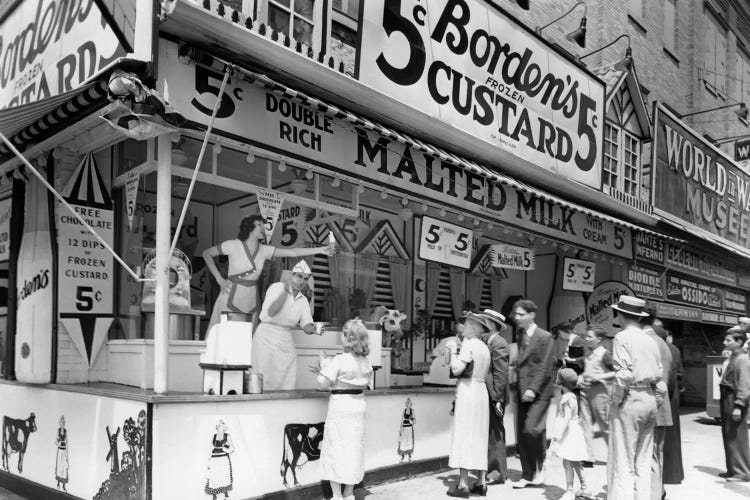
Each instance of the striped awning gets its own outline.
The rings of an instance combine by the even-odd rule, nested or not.
[[[102,78],[73,90],[24,105],[0,110],[0,132],[7,137],[21,152],[30,144],[36,142],[40,139],[51,136],[87,115],[107,104],[107,80]],[[5,145],[0,145],[0,161],[11,154]]]
[[[684,244],[685,240],[653,231],[563,199],[557,196],[526,184],[471,160],[454,154],[404,133],[400,132],[314,97],[302,91],[292,88],[273,79],[267,75],[242,68],[216,57],[213,58],[235,71],[243,78],[250,82],[263,87],[267,90],[315,108],[320,112],[335,119],[344,120],[363,128],[374,131],[388,138],[408,145],[434,157],[526,193],[531,193],[542,199],[554,202],[571,210],[582,213],[598,219],[677,243]]]

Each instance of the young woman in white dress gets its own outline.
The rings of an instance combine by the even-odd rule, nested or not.
[[[321,450],[320,465],[322,479],[330,481],[334,498],[354,500],[353,489],[364,478],[364,428],[366,407],[364,393],[370,382],[372,368],[368,359],[369,351],[369,340],[366,327],[360,319],[347,321],[343,329],[344,352],[332,358],[322,358],[317,369],[320,389],[331,389]]]
[[[456,399],[449,462],[450,468],[460,468],[460,476],[458,485],[447,492],[448,496],[464,498],[469,498],[470,493],[476,493],[485,497],[487,492],[486,475],[488,457],[487,453],[489,434],[489,398],[485,383],[490,364],[490,353],[487,345],[478,338],[485,331],[484,318],[474,313],[468,313],[463,330],[463,340],[460,347],[454,342],[448,343],[451,354],[450,366],[453,373],[458,376],[456,387]],[[468,482],[469,469],[477,472],[478,479],[473,488],[469,491]]]

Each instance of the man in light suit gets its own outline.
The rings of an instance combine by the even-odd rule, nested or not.
[[[518,378],[518,424],[521,429],[518,442],[518,448],[521,460],[522,478],[513,484],[513,488],[522,488],[530,485],[535,486],[544,484],[543,466],[546,453],[546,428],[547,414],[553,393],[554,351],[554,339],[550,333],[537,327],[535,321],[537,306],[532,300],[523,299],[515,303],[513,309],[514,318],[520,331],[519,342],[519,355],[517,364]]]
[[[507,478],[507,469],[505,431],[503,419],[506,404],[509,374],[509,363],[510,349],[507,340],[502,336],[501,331],[508,328],[503,315],[493,310],[485,309],[480,316],[484,318],[488,332],[483,340],[487,343],[491,357],[490,369],[487,374],[486,382],[490,403],[490,423],[488,449],[488,460],[487,479],[489,484],[504,484]]]

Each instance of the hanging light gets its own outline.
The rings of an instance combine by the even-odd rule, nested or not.
[[[494,229],[494,224],[492,222],[488,222],[487,227],[490,230]]]
[[[383,190],[380,195],[380,196],[382,200],[386,200],[388,197],[387,191]]]
[[[331,186],[335,188],[337,188],[341,185],[341,181],[338,177],[334,177],[331,183]]]
[[[312,180],[314,176],[314,174],[312,170],[308,170],[305,175],[305,178],[309,180]]]
[[[405,222],[411,219],[413,215],[412,209],[408,208],[404,208],[400,210],[399,214],[399,218]]]
[[[481,223],[479,219],[474,219],[473,224],[476,227],[478,227],[480,224]]]
[[[464,221],[465,217],[463,213],[459,213],[457,218],[459,219],[457,220],[461,222]]]
[[[222,145],[219,143],[215,143],[213,146],[213,152],[218,155],[219,154],[222,152]]]
[[[254,163],[256,158],[253,152],[251,151],[249,151],[246,157],[247,164],[248,163]]]
[[[587,18],[587,6],[584,1],[579,1],[570,9],[562,15],[552,21],[541,27],[536,27],[535,31],[539,35],[541,35],[542,30],[559,21],[573,12],[574,9],[580,5],[583,5],[584,9],[584,13],[582,19],[581,19],[579,28],[566,35],[566,39],[574,42],[581,47],[585,47],[585,41]]]
[[[285,172],[287,169],[287,165],[285,161],[284,160],[280,160],[282,161],[279,161],[278,168],[279,172]]]
[[[423,212],[427,212],[429,208],[427,204],[428,203],[422,203],[421,208]]]
[[[357,189],[360,194],[364,193],[365,191],[365,187],[361,185],[359,185]]]
[[[614,67],[620,71],[629,71],[632,66],[632,50],[630,44],[630,37],[626,34],[622,34],[609,43],[595,50],[576,58],[578,62],[585,58],[597,53],[611,46],[622,38],[626,38],[628,41],[625,57],[616,63]]]
[[[409,200],[405,197],[401,199],[401,205],[405,207],[409,204]]]
[[[439,213],[441,217],[445,217],[447,214],[447,212],[445,208],[441,208]]]

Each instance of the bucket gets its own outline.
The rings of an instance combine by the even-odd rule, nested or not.
[[[245,371],[243,379],[243,393],[248,394],[263,394],[263,374],[257,373],[250,371]]]

